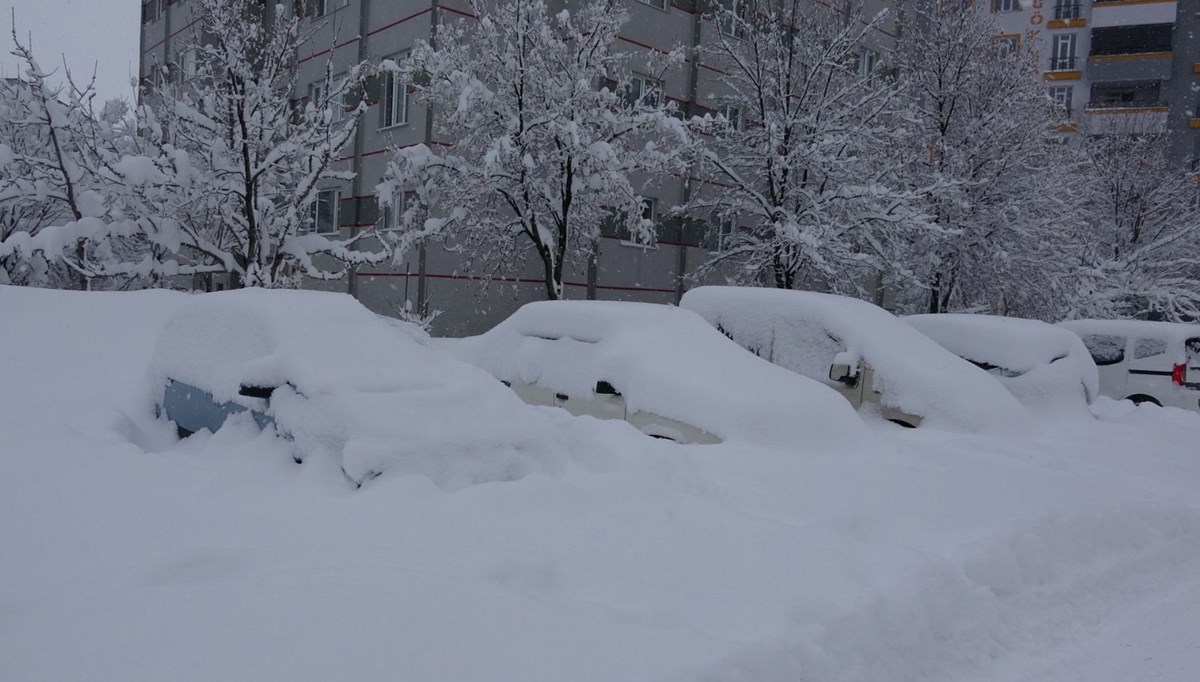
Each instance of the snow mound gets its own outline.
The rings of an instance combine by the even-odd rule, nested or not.
[[[971,362],[985,366],[1012,394],[1035,414],[1057,417],[1075,416],[1091,417],[1087,406],[1099,393],[1099,374],[1094,362],[1077,334],[1041,321],[988,315],[956,314],[927,314],[904,317],[905,321],[949,351]]]
[[[169,378],[207,391],[217,400],[255,406],[237,393],[243,384],[275,388],[267,409],[281,435],[293,439],[297,460],[332,456],[353,481],[360,483],[383,472],[424,475],[451,489],[482,482],[517,479],[533,472],[556,472],[560,467],[561,444],[545,416],[530,409],[486,373],[420,343],[421,333],[397,331],[400,324],[384,322],[348,295],[308,291],[244,290],[196,296],[180,307],[162,329],[147,375],[153,401],[160,403]]]
[[[756,349],[779,366],[824,382],[832,362],[863,359],[876,371],[875,384],[883,404],[924,418],[922,426],[970,431],[1010,431],[1029,423],[1029,415],[1014,398],[986,372],[944,349],[890,313],[869,303],[831,294],[762,288],[705,286],[687,292],[679,305],[694,311],[743,346]]]
[[[863,424],[844,400],[828,387],[779,368],[747,352],[715,330],[693,312],[659,304],[601,301],[555,301],[529,303],[484,335],[464,339],[452,345],[453,353],[506,381],[534,384],[570,395],[591,395],[598,381],[608,381],[624,395],[628,409],[648,411],[701,428],[724,440],[741,440],[793,448],[824,442],[842,441],[863,431]]]

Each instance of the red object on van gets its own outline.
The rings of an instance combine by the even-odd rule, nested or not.
[[[1187,364],[1175,364],[1173,368],[1171,376],[1174,383],[1181,386],[1185,385],[1186,372],[1187,368]]]

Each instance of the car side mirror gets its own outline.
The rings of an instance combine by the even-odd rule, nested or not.
[[[828,376],[831,381],[841,383],[847,386],[854,386],[857,382],[857,373],[849,364],[839,363],[834,363],[830,368]]]
[[[246,397],[266,399],[270,399],[276,387],[244,385],[240,385],[239,395]]]

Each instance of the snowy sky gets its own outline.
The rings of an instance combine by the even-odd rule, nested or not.
[[[14,11],[18,33],[23,41],[32,36],[35,55],[46,70],[57,66],[60,73],[64,55],[77,79],[96,70],[98,92],[103,99],[118,97],[132,99],[131,77],[136,73],[140,3],[136,0],[0,0],[0,26],[3,34],[0,38],[0,74],[7,76],[18,75],[17,60],[10,54],[13,46],[11,36]]]

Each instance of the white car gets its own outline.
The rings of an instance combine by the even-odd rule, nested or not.
[[[1011,430],[1029,422],[1030,415],[991,375],[947,351],[887,311],[863,301],[830,294],[765,288],[704,286],[685,293],[680,305],[696,312],[738,344],[773,363],[836,388],[856,408],[908,426],[929,426],[968,431]]]
[[[181,438],[223,428],[232,419],[284,437],[297,463],[321,457],[337,464],[356,485],[385,472],[425,475],[446,488],[519,477],[530,472],[556,469],[563,448],[552,420],[529,408],[482,371],[421,343],[421,331],[381,320],[348,295],[321,292],[250,289],[198,295],[181,306],[161,331],[148,374],[149,395],[160,417],[173,422]]]
[[[1067,330],[1041,321],[980,314],[925,314],[903,317],[905,321],[949,351],[985,370],[992,375],[1034,414],[1056,418],[1069,417],[1092,418],[1088,406],[1100,394],[1097,367],[1079,337]]]
[[[1128,399],[1134,402],[1176,407],[1192,411],[1200,411],[1200,325],[1130,320],[1075,320],[1058,323],[1063,327],[1079,335],[1099,369],[1100,394],[1116,399]]]
[[[732,439],[788,446],[816,442],[826,437],[842,440],[861,430],[862,422],[829,388],[774,366],[742,350],[690,311],[659,304],[601,301],[547,301],[527,304],[484,335],[459,340],[448,347],[462,358],[485,369],[531,404],[558,406],[574,414],[626,421],[648,435],[690,444],[709,444]]]

